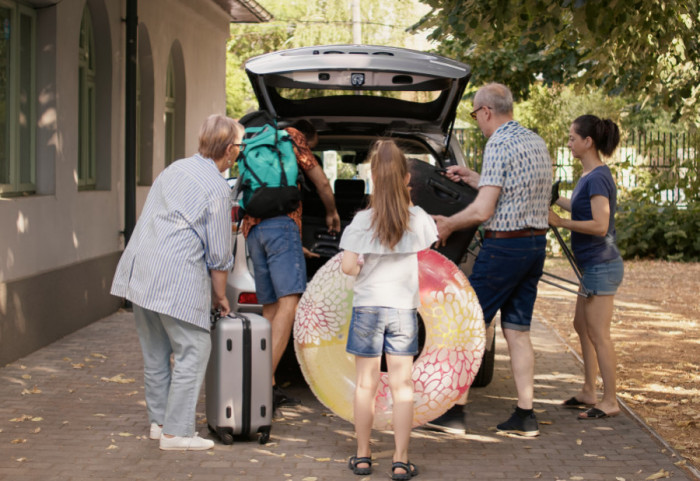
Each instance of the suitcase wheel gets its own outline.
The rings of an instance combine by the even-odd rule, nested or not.
[[[233,444],[234,440],[233,434],[230,429],[224,428],[213,428],[210,424],[208,427],[211,432],[216,434],[220,439],[224,445],[229,445]]]
[[[270,437],[270,425],[260,429],[259,445],[260,443],[261,445],[265,444],[269,441]]]
[[[222,432],[220,436],[221,440],[224,445],[232,445],[234,440],[233,436],[231,433],[227,432]]]

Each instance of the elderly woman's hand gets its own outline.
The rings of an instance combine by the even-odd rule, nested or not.
[[[229,302],[226,296],[220,297],[214,297],[213,295],[212,300],[213,308],[219,311],[220,316],[223,317],[230,313],[230,307]]]

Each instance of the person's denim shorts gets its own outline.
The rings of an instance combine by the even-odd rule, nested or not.
[[[376,357],[381,356],[383,352],[394,355],[404,355],[413,356],[418,353],[418,334],[417,313],[416,309],[400,309],[385,307],[353,307],[352,315],[346,348],[348,353],[363,357]]]
[[[543,235],[519,238],[485,238],[469,279],[481,306],[485,322],[488,327],[499,310],[501,311],[501,327],[519,331],[529,331],[539,280],[542,275],[545,258],[546,237]]]
[[[282,297],[289,295],[303,293],[306,287],[306,268],[299,230],[295,222],[289,216],[279,216],[264,220],[250,230],[246,240],[248,250],[253,266],[258,302],[264,305],[272,304]]]
[[[605,262],[584,268],[583,270],[582,283],[591,294],[596,295],[615,295],[619,286],[623,280],[624,268],[622,258],[618,258]]]

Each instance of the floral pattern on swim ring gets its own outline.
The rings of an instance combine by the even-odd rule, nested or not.
[[[429,250],[419,253],[419,278],[421,305],[418,310],[425,326],[426,338],[422,352],[414,362],[412,376],[414,384],[414,426],[421,425],[445,412],[467,391],[480,366],[485,343],[483,316],[475,294],[463,273],[449,260],[435,251]],[[340,269],[341,253],[330,260],[319,270],[309,284],[299,304],[294,327],[295,350],[303,374],[312,391],[323,404],[345,420],[353,421],[352,402],[355,384],[354,356],[344,352],[352,309],[352,287],[354,279],[343,274]],[[382,372],[376,398],[374,428],[379,429],[391,429],[392,402],[387,373]]]
[[[353,286],[354,278],[343,275],[339,268],[342,257],[336,255],[317,272],[300,301],[297,308],[298,312],[303,312],[302,316],[297,315],[294,328],[295,332],[295,338],[302,344],[313,344],[317,345],[322,341],[329,341],[341,331],[343,324],[348,321],[345,318],[347,311],[352,309]]]

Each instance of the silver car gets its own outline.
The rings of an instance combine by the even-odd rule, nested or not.
[[[451,135],[457,107],[470,77],[470,68],[465,64],[433,54],[400,48],[362,45],[334,45],[299,48],[261,55],[246,62],[245,67],[261,109],[270,112],[281,128],[299,119],[309,120],[318,131],[319,141],[314,150],[332,186],[343,228],[350,222],[355,212],[365,206],[373,187],[365,160],[371,144],[378,138],[390,137],[397,141],[411,162],[413,202],[432,214],[449,214],[464,208],[477,193],[471,188],[454,184],[439,173],[448,165],[465,165],[463,150],[456,138]],[[302,241],[304,246],[321,257],[307,259],[307,272],[310,279],[318,268],[338,251],[338,237],[326,232],[324,206],[313,190],[302,189],[303,217]],[[232,311],[261,313],[261,307],[257,302],[251,264],[243,237],[239,233],[236,243],[236,262],[227,284]],[[468,273],[473,257],[467,252],[476,230],[452,234],[447,245],[439,250]],[[481,370],[473,386],[485,386],[490,382],[493,371],[493,328],[488,331],[487,350]]]

